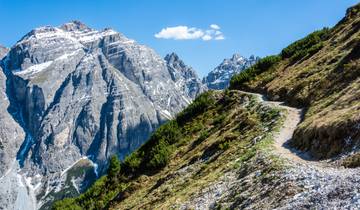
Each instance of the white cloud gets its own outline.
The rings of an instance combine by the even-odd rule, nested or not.
[[[226,38],[222,35],[219,35],[214,38],[216,40],[224,40]]]
[[[217,31],[216,30],[215,35],[221,35],[223,33],[219,31]]]
[[[215,24],[211,24],[209,29],[206,29],[206,30],[193,27],[183,26],[168,27],[164,28],[159,32],[154,35],[156,38],[161,39],[166,39],[183,40],[202,39],[203,41],[218,40],[224,40],[225,38],[222,32],[219,30],[220,28],[219,26]]]
[[[215,30],[220,30],[220,26],[219,26],[216,24],[211,24],[210,27],[211,28]]]
[[[202,38],[204,41],[208,41],[212,39],[213,37],[207,34],[202,37]]]
[[[202,30],[195,28],[190,28],[186,26],[178,26],[174,27],[169,27],[162,29],[159,33],[155,34],[156,39],[157,38],[170,39],[181,40],[198,39],[204,36],[204,32]]]

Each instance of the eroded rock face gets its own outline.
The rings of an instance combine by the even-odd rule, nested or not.
[[[14,116],[17,115],[16,108],[10,105],[11,101],[7,94],[7,78],[4,72],[0,65],[0,131],[0,205],[0,209],[24,209],[27,205],[31,210],[34,206],[31,197],[28,193],[26,186],[23,182],[24,178],[16,172],[19,170],[19,165],[16,159],[17,153],[25,138],[25,133],[22,127],[15,121]],[[0,59],[4,57],[8,51],[8,49],[0,46]]]
[[[5,47],[0,45],[0,59],[1,59],[6,55],[9,50],[9,49]]]
[[[224,59],[224,61],[207,75],[203,80],[203,83],[210,89],[220,90],[223,89],[227,88],[229,86],[230,80],[233,75],[238,73],[256,63],[260,58],[258,57],[253,56],[253,55],[248,58],[246,58],[238,54],[234,54],[230,59]]]
[[[3,70],[0,74],[1,91],[4,96],[9,96],[9,100],[1,98],[0,105],[3,111],[12,106],[13,112],[12,116],[8,112],[0,113],[1,121],[0,131],[2,146],[12,152],[0,153],[0,161],[5,162],[0,167],[0,175],[9,169],[10,160],[18,160],[22,169],[20,175],[29,178],[31,186],[38,186],[33,189],[39,200],[38,208],[44,203],[43,198],[49,201],[48,193],[57,187],[57,182],[71,166],[83,157],[88,157],[97,169],[96,173],[101,173],[106,167],[108,158],[115,154],[122,158],[140,146],[158,126],[183,109],[201,90],[196,76],[192,70],[185,69],[174,79],[165,61],[151,49],[134,41],[111,29],[96,31],[75,20],[60,27],[43,27],[32,30],[13,46],[2,61]],[[190,83],[194,80],[195,84]]]
[[[15,148],[19,148],[25,136],[23,130],[19,125],[13,118],[11,113],[13,110],[9,108],[10,102],[6,92],[7,91],[6,86],[6,76],[0,65],[0,111],[1,109],[0,116],[0,177],[4,176],[13,163],[16,157],[17,149]],[[8,49],[0,46],[0,59],[7,53]]]
[[[181,60],[177,54],[173,53],[172,53],[165,56],[165,60],[167,64],[168,69],[172,79],[175,83],[176,88],[181,92],[185,92],[188,97],[192,99],[193,99],[201,93],[207,90],[207,86],[203,85],[201,81],[194,70],[189,66],[188,66]]]

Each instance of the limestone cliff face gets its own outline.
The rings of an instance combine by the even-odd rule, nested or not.
[[[180,92],[184,92],[189,98],[193,99],[201,93],[207,90],[207,88],[205,84],[204,86],[194,70],[189,66],[188,66],[181,60],[177,54],[173,53],[172,53],[165,56],[165,60],[167,64],[168,69],[172,79],[175,83],[176,89],[177,87]]]
[[[25,135],[20,125],[13,119],[12,114],[16,114],[11,112],[13,111],[10,106],[9,108],[10,102],[6,92],[7,91],[6,86],[6,76],[1,67],[0,68],[0,110],[1,108],[0,116],[0,120],[1,124],[0,129],[0,177],[4,176],[13,163],[16,157],[17,149],[15,148],[20,148],[21,143],[24,139]],[[0,59],[7,53],[8,49],[0,46]]]
[[[151,49],[134,41],[111,29],[100,31],[93,30],[80,22],[74,21],[58,27],[47,26],[32,30],[13,46],[2,60],[3,71],[0,72],[1,91],[4,96],[0,100],[1,113],[0,132],[1,137],[0,152],[0,176],[9,169],[11,164],[16,158],[22,167],[21,174],[33,179],[31,185],[41,185],[33,191],[44,196],[56,186],[60,176],[70,167],[82,158],[87,157],[97,168],[96,173],[101,173],[112,155],[117,154],[121,159],[140,146],[158,126],[178,113],[193,99],[192,95],[176,87],[165,61]],[[35,176],[42,178],[35,182]],[[7,112],[9,106],[11,113]]]

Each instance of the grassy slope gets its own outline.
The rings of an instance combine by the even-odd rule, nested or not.
[[[184,111],[174,122],[178,121],[181,134],[175,143],[171,145],[172,151],[168,162],[163,166],[156,169],[146,169],[146,163],[139,169],[129,168],[128,160],[122,164],[122,172],[118,174],[117,181],[108,182],[108,177],[104,176],[86,193],[78,198],[65,200],[56,204],[53,209],[74,209],[78,208],[95,209],[103,208],[126,209],[164,209],[184,207],[193,208],[198,202],[193,202],[197,197],[201,197],[201,192],[210,186],[225,187],[217,184],[229,182],[226,186],[236,183],[232,189],[226,189],[227,195],[222,198],[226,200],[227,206],[236,206],[247,205],[248,201],[260,200],[265,203],[252,203],[263,207],[275,206],[280,205],[282,197],[277,195],[289,193],[290,188],[277,184],[275,171],[283,165],[274,157],[267,152],[272,142],[272,131],[276,130],[282,122],[281,111],[261,105],[251,96],[242,94],[236,91],[226,91],[224,92],[212,92],[208,95],[213,103],[189,117],[185,122],[179,120],[184,120],[184,115],[190,108]],[[149,142],[133,154],[144,153],[145,158],[150,155],[151,148],[155,148],[155,139],[151,138]],[[241,186],[248,186],[254,188],[250,192]],[[161,138],[155,133],[157,139]]]
[[[284,100],[293,105],[308,108],[303,123],[297,128],[292,144],[297,147],[304,150],[310,150],[317,158],[327,158],[349,150],[360,143],[360,19],[360,3],[347,11],[346,17],[331,29],[321,31],[326,35],[321,35],[315,39],[311,39],[311,35],[284,49],[272,66],[254,73],[250,79],[241,80],[240,76],[233,78],[232,87],[265,93],[271,98],[277,100]],[[293,50],[294,54],[288,53]]]

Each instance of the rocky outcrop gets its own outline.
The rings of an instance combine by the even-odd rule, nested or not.
[[[167,64],[168,69],[172,79],[175,83],[176,88],[181,92],[182,92],[186,93],[189,98],[193,99],[201,93],[207,90],[207,87],[203,85],[201,81],[194,70],[190,67],[185,64],[179,57],[176,53],[172,53],[165,56],[165,60]]]
[[[9,50],[9,49],[5,47],[0,45],[0,59],[1,59],[6,55]]]
[[[7,138],[18,138],[12,141],[2,139],[2,142],[11,142],[11,146],[3,143],[3,148],[9,148],[8,158],[2,160],[8,163],[16,157],[22,167],[20,174],[30,181],[34,191],[40,201],[37,207],[41,206],[46,196],[46,202],[56,197],[49,198],[49,193],[58,186],[60,178],[77,162],[86,156],[96,167],[96,174],[102,173],[110,156],[115,154],[122,158],[140,146],[158,126],[183,109],[197,94],[193,89],[179,88],[180,80],[188,81],[187,73],[182,74],[183,78],[173,79],[164,60],[151,49],[134,41],[111,29],[101,31],[93,30],[77,20],[58,27],[47,26],[32,30],[13,46],[1,62],[7,75],[7,85],[6,94],[9,100],[0,101],[0,106],[5,110],[9,107],[13,108],[11,117],[6,113],[9,123],[9,130],[5,130],[7,121],[0,120],[2,132]],[[5,93],[5,77],[0,75],[1,86]],[[9,169],[9,165],[1,165],[0,173]]]
[[[19,148],[24,138],[24,133],[22,129],[17,122],[13,119],[12,114],[16,115],[14,111],[13,107],[9,107],[10,103],[9,99],[6,92],[7,91],[6,86],[6,77],[1,67],[0,68],[0,95],[1,93],[0,102],[0,110],[1,108],[0,117],[0,173],[0,177],[3,177],[9,169],[13,163],[16,157],[17,149],[15,148]],[[7,48],[0,47],[0,59],[7,53]]]
[[[25,182],[22,176],[16,172],[19,170],[19,165],[16,157],[19,149],[25,137],[25,133],[19,123],[15,121],[13,116],[17,116],[16,107],[10,106],[10,100],[12,99],[7,96],[7,80],[4,70],[0,67],[0,95],[1,93],[0,102],[0,176],[0,209],[22,209],[26,208],[21,204],[26,204],[30,209],[34,206],[28,193]],[[0,58],[3,58],[9,49],[0,46]]]
[[[259,57],[251,56],[248,58],[246,58],[238,54],[234,54],[231,59],[224,59],[222,63],[213,70],[203,79],[203,83],[210,89],[220,90],[223,89],[227,88],[229,86],[230,80],[233,75],[238,73],[256,63],[259,59]]]

